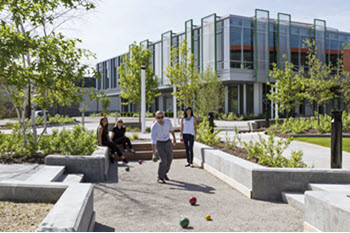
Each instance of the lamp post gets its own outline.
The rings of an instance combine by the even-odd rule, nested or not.
[[[145,133],[146,125],[146,90],[145,75],[145,67],[143,64],[141,67],[141,132],[144,133]]]

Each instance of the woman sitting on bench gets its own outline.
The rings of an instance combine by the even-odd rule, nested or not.
[[[134,149],[133,149],[129,138],[125,136],[126,129],[125,128],[123,125],[123,121],[121,120],[122,119],[118,120],[114,127],[112,131],[112,141],[117,144],[122,144],[125,152],[127,152],[126,145],[127,144],[130,150],[130,152],[135,153]]]

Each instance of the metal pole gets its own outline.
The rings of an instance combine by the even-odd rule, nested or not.
[[[175,128],[177,125],[177,106],[176,101],[177,103],[176,96],[177,95],[173,95],[173,116],[174,120],[173,124]],[[176,87],[177,86],[173,85],[173,92],[176,93]]]
[[[331,168],[342,168],[342,111],[332,111],[331,132]]]
[[[145,75],[146,77],[145,70],[145,66],[141,66],[141,132],[144,133],[145,133],[146,125],[146,84]]]

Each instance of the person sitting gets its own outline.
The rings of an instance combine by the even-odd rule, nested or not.
[[[124,152],[127,152],[126,146],[127,144],[129,148],[132,153],[135,153],[134,149],[133,149],[129,138],[125,136],[126,129],[125,128],[123,125],[123,121],[121,119],[119,120],[118,120],[114,127],[112,131],[112,141],[117,144],[122,144],[124,149]]]
[[[107,117],[103,117],[100,119],[100,123],[97,130],[99,146],[106,146],[111,150],[111,154],[110,159],[111,163],[114,163],[114,155],[116,154],[122,159],[125,164],[128,163],[128,162],[125,157],[119,149],[116,144],[111,141],[109,136],[108,127],[108,121]]]

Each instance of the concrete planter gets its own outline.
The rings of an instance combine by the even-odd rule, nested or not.
[[[346,169],[341,169],[337,170],[333,169],[320,169],[298,168],[267,168],[240,158],[205,145],[197,142],[194,143],[194,162],[210,172],[250,198],[271,201],[282,201],[282,192],[303,192],[308,190],[308,183],[350,183],[350,170]]]
[[[86,156],[64,155],[50,155],[46,156],[45,161],[45,165],[56,165],[65,166],[67,173],[77,173],[84,174],[84,182],[101,182],[106,180],[109,164],[109,152],[108,147],[98,147],[91,156]]]

